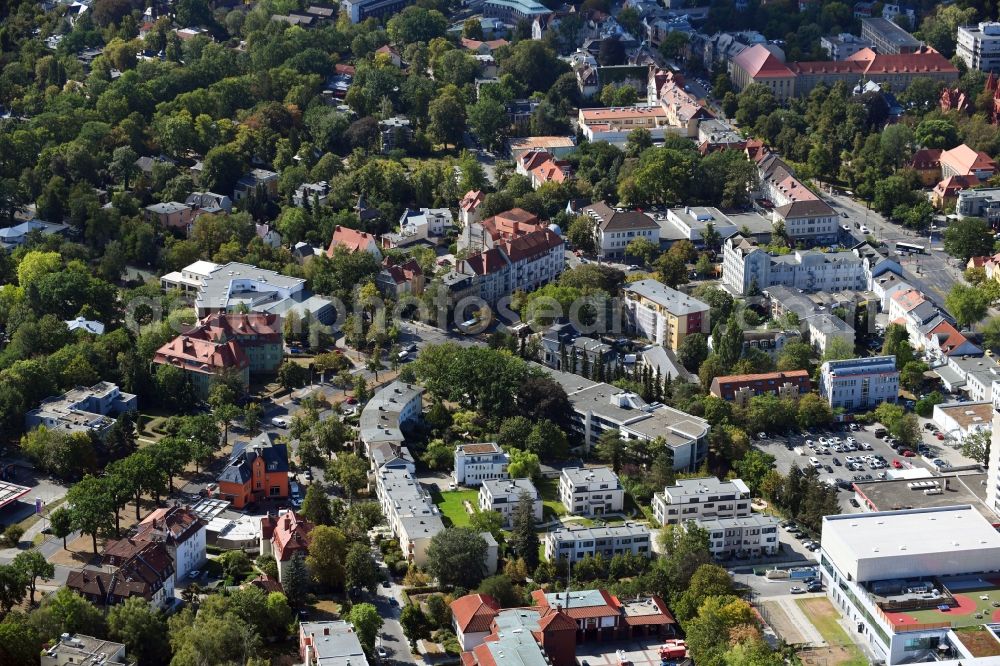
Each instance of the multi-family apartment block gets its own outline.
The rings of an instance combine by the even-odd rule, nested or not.
[[[608,467],[597,467],[593,468],[563,468],[559,483],[559,497],[563,505],[570,514],[587,516],[621,512],[624,504],[624,490],[617,475]]]
[[[117,385],[107,382],[101,382],[88,388],[80,387],[74,388],[60,396],[49,397],[42,401],[39,407],[28,412],[25,416],[25,426],[29,429],[41,426],[64,432],[88,432],[103,437],[115,422],[113,417],[129,412],[134,412],[137,408],[137,395],[121,392]]]
[[[750,500],[751,496],[749,489],[742,480],[721,481],[714,477],[699,478],[678,480],[674,485],[665,487],[663,491],[654,494],[652,509],[657,522],[662,525],[681,524],[690,520],[697,521],[720,518],[731,518],[748,516],[751,512]]]
[[[408,470],[381,468],[375,474],[375,484],[376,494],[393,535],[399,539],[401,550],[407,558],[418,566],[425,566],[427,561],[426,552],[432,538],[444,528],[441,513],[430,496]]]
[[[883,402],[895,403],[899,393],[899,372],[896,368],[896,356],[877,356],[824,362],[820,371],[819,394],[835,409],[840,408],[850,411],[870,409]]]
[[[509,456],[495,443],[473,443],[456,446],[454,457],[454,468],[453,477],[456,484],[467,486],[477,486],[488,480],[508,479],[507,467],[509,463]]]
[[[629,322],[635,330],[650,340],[674,351],[678,351],[685,337],[692,333],[708,334],[711,330],[710,307],[701,301],[652,279],[644,279],[629,284],[624,288],[625,304]]]
[[[479,510],[484,511],[496,511],[503,517],[505,526],[510,526],[514,511],[519,504],[522,495],[527,495],[532,502],[532,509],[535,522],[541,522],[543,515],[543,505],[540,495],[530,479],[523,478],[504,480],[495,479],[483,481],[479,493]]]
[[[616,555],[628,553],[648,556],[652,554],[651,533],[648,526],[635,524],[627,524],[619,526],[601,527],[563,528],[546,533],[543,540],[546,560],[553,562],[563,559],[573,563],[587,556],[601,555],[606,562]]]

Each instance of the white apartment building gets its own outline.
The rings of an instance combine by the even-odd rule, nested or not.
[[[751,515],[750,490],[742,480],[721,481],[713,476],[700,478],[678,480],[675,485],[665,487],[663,492],[655,493],[652,504],[654,515],[660,525],[678,524],[691,520],[699,521],[720,518],[733,518]]]
[[[543,540],[546,559],[552,563],[562,558],[574,563],[588,555],[592,557],[600,554],[606,562],[616,555],[628,553],[635,555],[651,556],[652,552],[651,533],[648,526],[627,523],[622,526],[586,528],[563,528],[546,533]]]
[[[418,420],[422,412],[422,396],[424,391],[422,387],[397,380],[376,392],[362,410],[359,420],[359,434],[371,457],[372,446],[381,443],[388,443],[402,445],[405,440],[401,427]]]
[[[1000,22],[983,22],[972,26],[959,26],[957,32],[957,46],[956,53],[965,63],[971,69],[987,72],[1000,72]]]
[[[608,467],[598,467],[594,468],[564,468],[560,477],[559,488],[559,499],[570,514],[585,516],[622,512],[624,503],[624,491],[616,474]]]
[[[772,256],[758,247],[754,241],[739,234],[727,238],[723,245],[723,283],[738,295],[745,295],[777,285],[808,291],[822,291],[861,290],[868,288],[868,280],[863,259],[853,252],[826,252],[799,250],[786,255]]]
[[[530,479],[523,478],[521,479],[497,480],[486,480],[482,482],[479,493],[479,510],[484,511],[496,511],[504,518],[504,527],[510,527],[513,514],[520,501],[522,494],[527,494],[532,501],[533,516],[536,523],[542,522],[543,514],[543,505],[540,495]]]
[[[944,434],[957,440],[961,440],[977,432],[985,430],[992,430],[994,409],[991,402],[954,402],[956,403],[939,404],[934,406],[932,420]]]
[[[40,666],[105,666],[126,665],[133,662],[126,657],[125,645],[77,633],[73,634],[64,633],[52,646],[41,652]]]
[[[76,387],[59,396],[55,396],[44,399],[37,408],[30,411],[25,415],[25,425],[28,430],[42,425],[50,429],[72,432],[88,432],[103,437],[115,422],[114,417],[137,410],[137,395],[122,392],[117,385],[109,382],[101,382],[90,387]]]
[[[980,594],[996,593],[995,581],[1000,573],[1000,534],[978,510],[968,504],[929,508],[827,516],[823,519],[819,574],[830,599],[867,643],[875,659],[889,665],[933,662],[950,666],[984,666],[996,664],[996,657],[975,658],[953,627],[968,625],[969,613],[935,613],[934,621],[917,624],[907,621],[907,611],[956,605],[954,595],[963,594],[978,603]],[[983,630],[989,631],[989,614],[982,619]]]
[[[842,408],[848,411],[854,411],[870,409],[883,402],[896,403],[899,393],[899,372],[896,368],[896,357],[891,355],[830,361],[823,363],[820,374],[819,393],[833,409]]]
[[[419,483],[407,469],[392,469],[384,467],[375,472],[375,483],[376,495],[391,531],[393,535],[399,539],[401,550],[407,558],[418,566],[426,566],[426,551],[433,537],[445,528],[438,508],[433,502],[428,492],[421,487]]]
[[[742,517],[722,518],[715,518],[697,521],[697,525],[709,533],[709,549],[714,558],[721,559],[730,557],[749,558],[772,555],[778,552],[779,545],[778,534],[778,518],[761,514],[750,514]]]
[[[595,224],[595,238],[599,256],[605,258],[623,257],[629,243],[638,238],[642,238],[658,244],[660,236],[660,225],[650,216],[638,211],[629,211],[610,207],[603,200],[582,208],[579,212],[592,218]]]
[[[454,468],[453,477],[456,484],[466,486],[478,486],[487,480],[508,479],[507,467],[509,463],[509,456],[495,443],[474,443],[456,446],[454,457]]]
[[[550,375],[566,392],[573,409],[571,427],[584,443],[584,447],[589,450],[606,430],[618,430],[623,439],[649,441],[662,438],[672,451],[675,470],[694,471],[707,456],[709,424],[704,419],[661,404],[648,404],[636,394],[624,391],[610,384],[593,382],[578,375],[545,368]]]

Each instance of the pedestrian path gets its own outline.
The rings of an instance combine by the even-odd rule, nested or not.
[[[788,617],[795,625],[805,640],[807,644],[818,647],[827,644],[822,636],[796,602],[794,598],[788,597],[781,597],[776,599]]]

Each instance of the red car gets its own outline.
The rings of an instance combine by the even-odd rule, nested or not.
[[[901,469],[903,467],[902,463],[898,459],[894,459],[892,462],[893,467],[897,469]]]
[[[902,452],[903,456],[908,458],[913,457],[917,454],[910,450],[906,450]]]
[[[940,432],[938,432],[937,434],[936,432],[936,437],[939,441],[943,441],[944,439],[944,434]]]
[[[354,397],[349,397],[344,401],[348,404],[353,405],[357,403],[357,399]]]

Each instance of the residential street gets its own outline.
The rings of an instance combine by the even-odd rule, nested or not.
[[[850,224],[851,234],[859,243],[864,236],[859,230],[859,225],[867,226],[876,240],[885,242],[895,251],[897,242],[910,243],[932,248],[927,254],[908,255],[899,253],[902,266],[907,274],[908,281],[915,287],[932,296],[940,306],[953,285],[962,278],[962,270],[942,249],[940,234],[936,234],[932,244],[928,239],[898,225],[888,222],[876,211],[867,209],[864,204],[844,195],[831,194],[825,190],[821,194],[839,214],[846,211],[848,218],[840,217],[837,224]]]

